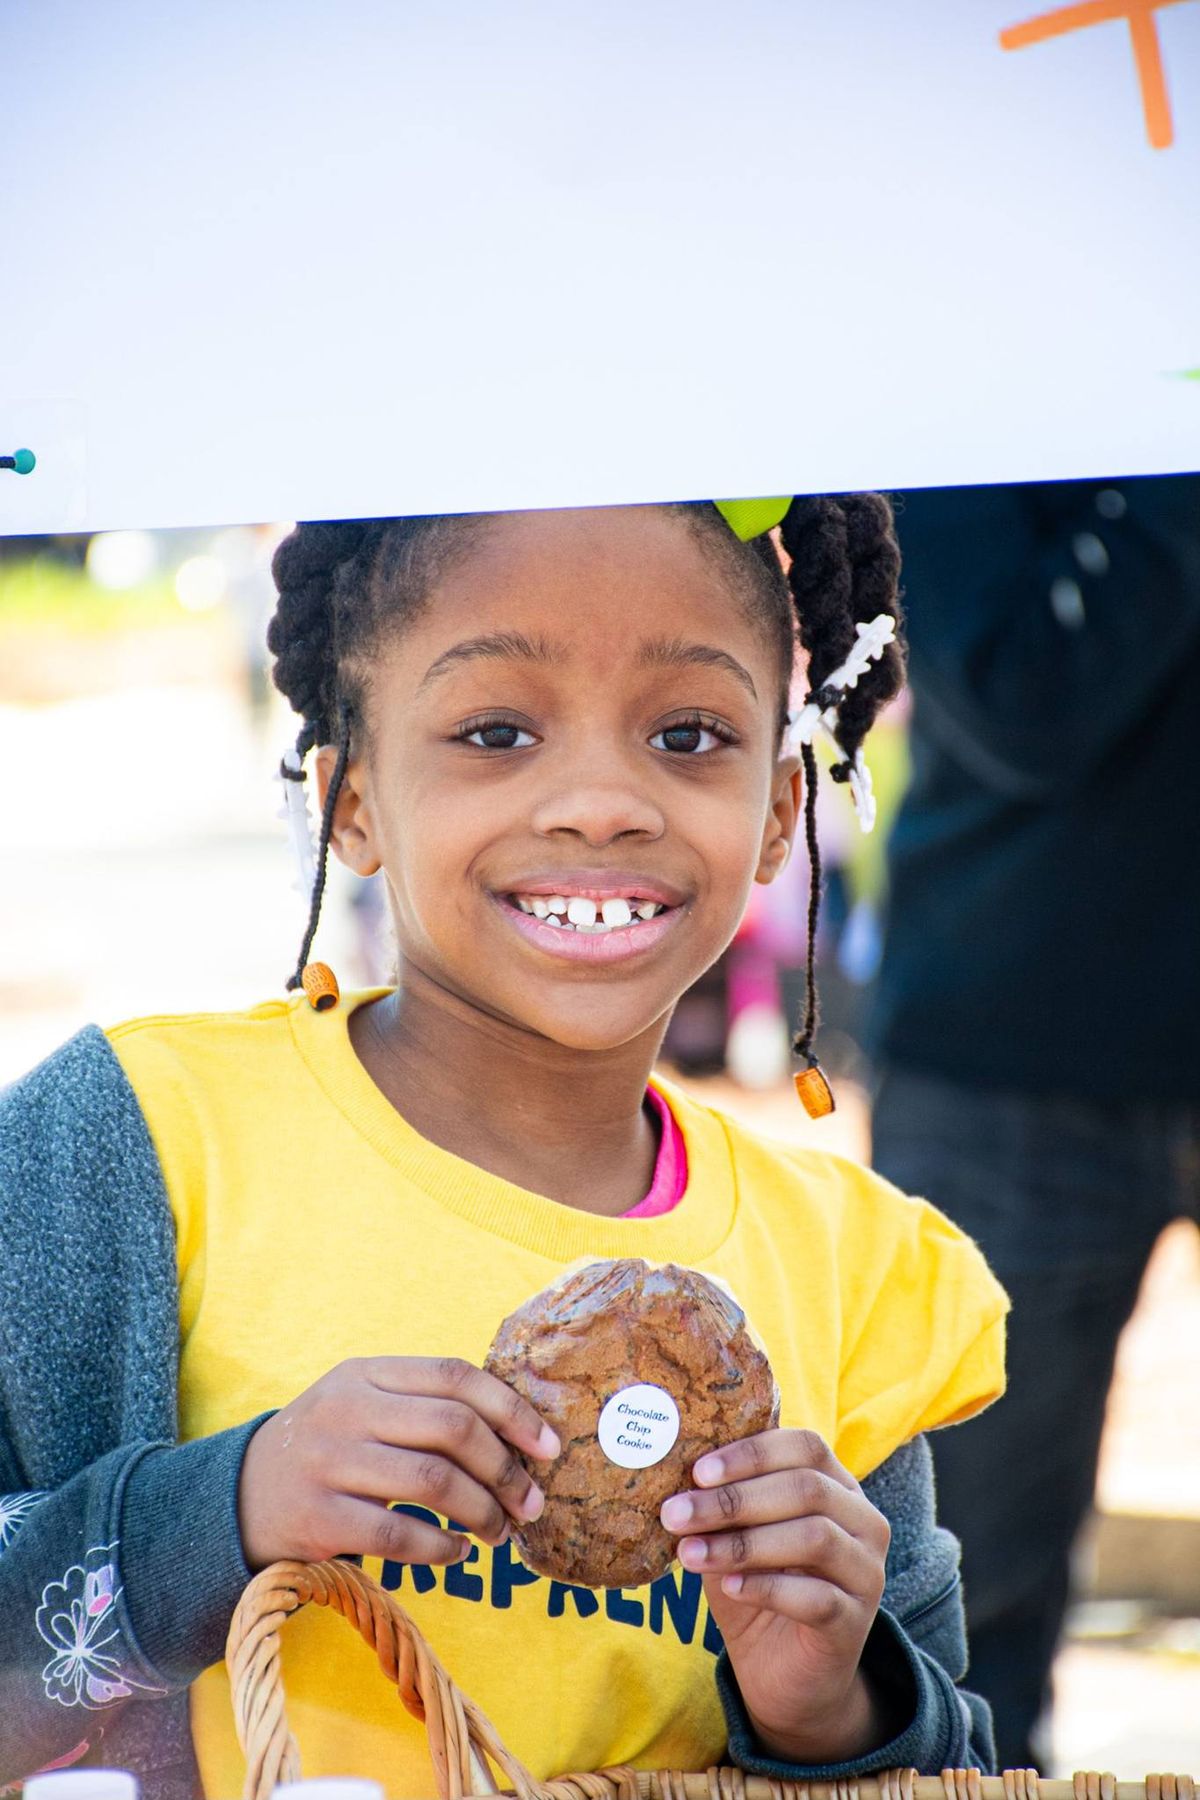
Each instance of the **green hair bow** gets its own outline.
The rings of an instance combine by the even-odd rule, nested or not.
[[[781,523],[791,504],[791,496],[714,501],[715,505],[737,537],[743,541],[748,541],[769,531]]]

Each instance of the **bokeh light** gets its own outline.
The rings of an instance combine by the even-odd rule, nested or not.
[[[225,595],[228,585],[228,571],[224,562],[217,555],[201,554],[189,558],[182,563],[176,573],[174,582],[175,592],[181,606],[189,612],[198,613],[209,611],[219,606]]]
[[[141,585],[154,573],[158,560],[158,550],[155,538],[151,533],[141,530],[116,530],[96,534],[91,538],[86,555],[86,566],[89,577],[100,587],[109,591],[125,591]]]

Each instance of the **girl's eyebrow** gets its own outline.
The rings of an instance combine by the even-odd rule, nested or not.
[[[647,666],[672,667],[695,665],[719,668],[731,674],[747,688],[753,698],[757,700],[757,691],[749,671],[730,654],[714,646],[686,641],[679,638],[667,639],[644,639],[640,649],[638,660]]]
[[[532,639],[520,632],[501,632],[460,641],[439,655],[427,670],[418,687],[418,693],[433,680],[458,663],[478,659],[518,659],[544,663],[556,660],[557,653],[544,638]]]

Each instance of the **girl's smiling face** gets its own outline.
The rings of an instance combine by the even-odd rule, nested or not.
[[[777,755],[783,686],[777,630],[736,589],[725,559],[677,514],[639,507],[496,516],[450,563],[415,616],[387,637],[365,671],[365,724],[339,798],[332,842],[342,860],[361,875],[385,869],[403,964],[485,1014],[572,1049],[609,1050],[661,1026],[675,1001],[726,947],[740,921],[753,880],[771,880],[785,863],[798,815],[798,765]],[[582,928],[538,916],[556,899],[566,899]],[[588,930],[588,900],[602,928],[606,901],[611,929]],[[321,754],[322,787],[328,781],[333,753]]]

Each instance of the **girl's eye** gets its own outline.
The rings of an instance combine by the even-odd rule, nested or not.
[[[527,747],[535,743],[533,735],[510,721],[496,720],[477,723],[469,726],[458,734],[459,740],[487,750],[508,750]]]
[[[721,745],[734,742],[732,734],[715,722],[692,719],[675,723],[661,730],[649,740],[651,747],[685,755],[704,754]]]

